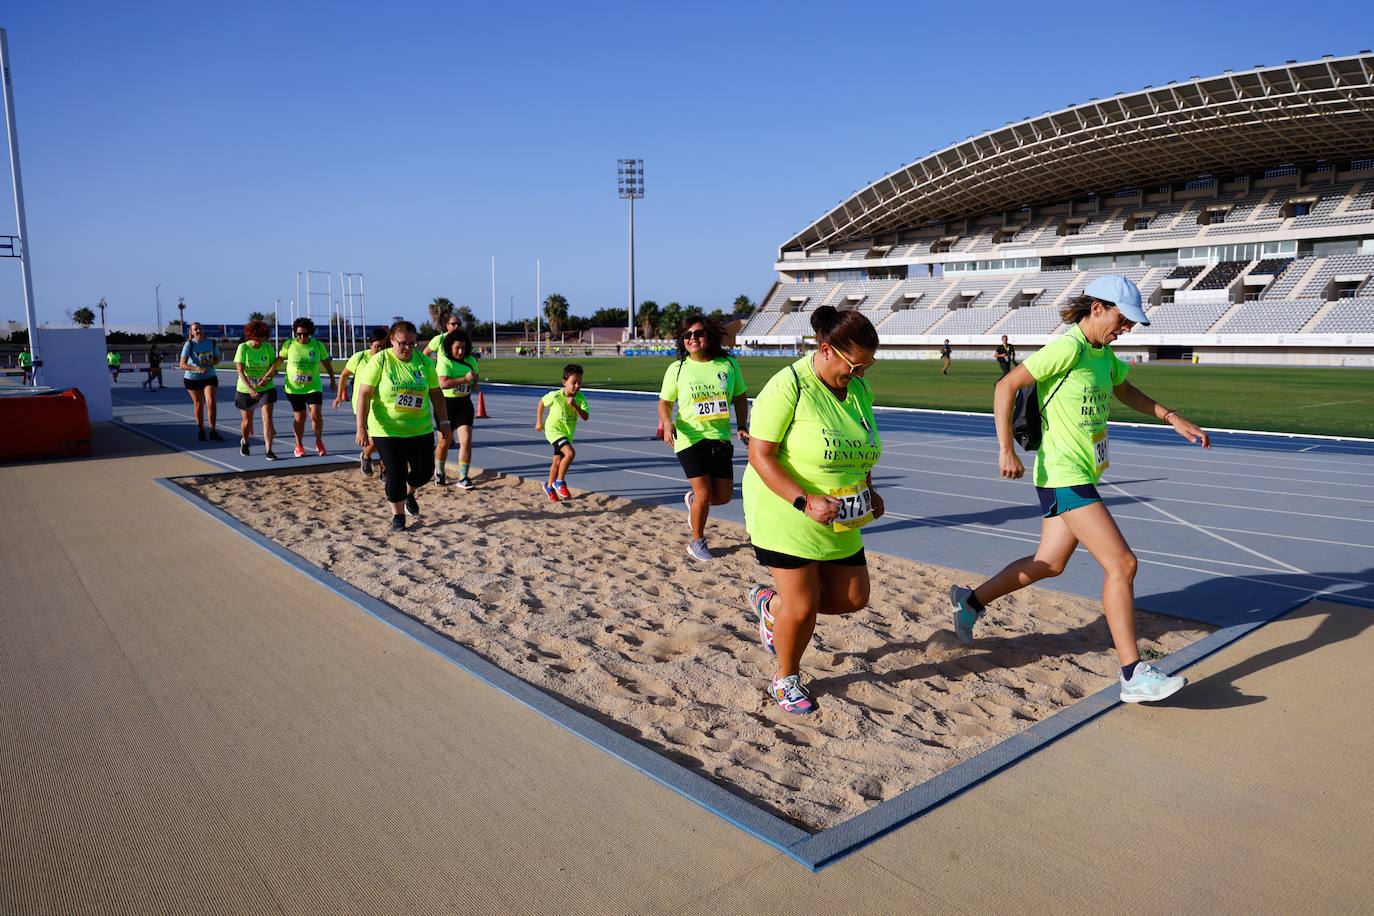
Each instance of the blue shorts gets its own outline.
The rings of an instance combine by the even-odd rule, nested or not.
[[[1094,485],[1077,485],[1075,486],[1048,488],[1036,487],[1044,518],[1051,518],[1062,515],[1075,509],[1103,501]]]

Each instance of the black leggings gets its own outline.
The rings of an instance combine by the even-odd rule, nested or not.
[[[429,480],[435,471],[434,442],[432,432],[421,436],[407,437],[373,437],[373,442],[385,466],[384,478],[386,499],[393,503],[405,500],[409,486],[418,488]]]

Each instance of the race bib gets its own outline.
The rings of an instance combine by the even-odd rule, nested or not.
[[[723,398],[706,397],[697,399],[694,403],[695,409],[695,416],[700,420],[711,421],[728,419],[729,413],[729,402]]]
[[[313,380],[313,374],[309,373],[299,373],[299,372],[294,375],[294,383],[299,384],[310,384]]]
[[[833,530],[840,532],[859,529],[873,520],[873,512],[871,491],[865,483],[831,490],[830,495],[840,500],[840,511],[832,523]]]
[[[470,384],[462,383],[452,389],[457,395],[466,395],[470,394]]]
[[[415,412],[422,410],[425,406],[425,396],[421,394],[403,393],[399,393],[396,397],[395,407],[400,411]]]
[[[1108,452],[1108,431],[1104,429],[1093,436],[1093,440],[1094,454],[1096,466],[1096,473],[1101,474],[1110,464]]]

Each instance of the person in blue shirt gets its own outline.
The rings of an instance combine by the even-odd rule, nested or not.
[[[207,410],[209,423],[208,438],[217,441],[223,440],[216,428],[217,423],[216,400],[218,388],[217,367],[220,357],[217,344],[206,337],[202,324],[194,321],[190,327],[190,335],[179,355],[178,366],[183,372],[183,383],[192,401],[196,421],[198,442],[208,439],[205,425]]]

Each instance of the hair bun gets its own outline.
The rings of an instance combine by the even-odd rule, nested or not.
[[[840,322],[841,316],[839,310],[832,306],[825,305],[814,310],[809,322],[819,338],[826,338]]]

